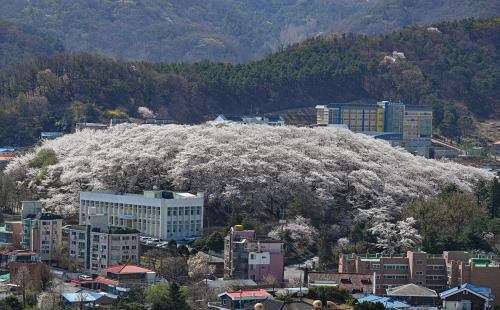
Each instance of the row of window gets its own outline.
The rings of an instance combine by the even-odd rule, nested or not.
[[[446,266],[444,265],[428,265],[427,264],[426,269],[431,270],[445,270],[446,268]]]
[[[130,215],[137,214],[153,214],[160,215],[160,207],[150,206],[134,205],[113,203],[88,201],[81,200],[82,211],[84,207],[94,206],[98,208],[98,213],[102,213],[107,214],[109,208],[110,213],[121,214],[126,214]],[[168,208],[167,214],[168,216],[187,215],[201,215],[201,206],[193,206],[191,207],[184,207]],[[121,211],[123,212],[116,212]]]
[[[441,275],[426,275],[426,280],[443,280],[447,278],[447,276]]]
[[[386,274],[388,275],[383,275],[384,279],[389,280],[403,279],[407,279],[408,277],[408,275],[402,274]]]
[[[384,264],[383,267],[384,270],[406,270],[408,269],[408,265],[406,264]],[[373,270],[380,270],[381,268],[381,264],[371,264],[370,269]]]

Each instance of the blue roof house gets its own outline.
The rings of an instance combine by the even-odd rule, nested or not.
[[[443,301],[443,310],[472,310],[479,309],[486,310],[491,308],[491,304],[495,298],[491,291],[491,288],[479,287],[466,283],[448,290],[440,293],[440,297]]]
[[[88,290],[84,290],[74,293],[61,293],[64,305],[67,307],[81,306],[86,307],[107,306],[113,304],[117,300],[118,296],[112,294],[92,291]]]

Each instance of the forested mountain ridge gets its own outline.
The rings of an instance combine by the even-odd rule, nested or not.
[[[448,136],[466,135],[473,130],[473,118],[494,118],[499,116],[500,66],[499,46],[500,38],[500,18],[482,20],[470,19],[454,22],[444,22],[428,27],[411,26],[388,35],[372,36],[349,34],[335,34],[313,38],[270,55],[261,60],[245,64],[232,64],[211,62],[160,64],[114,60],[102,56],[61,54],[51,57],[42,57],[21,64],[14,69],[6,71],[0,77],[0,145],[33,143],[41,130],[56,130],[71,131],[76,121],[105,121],[115,115],[138,116],[137,107],[146,106],[162,117],[174,119],[182,123],[194,123],[210,119],[219,113],[263,113],[322,104],[334,101],[342,102],[360,100],[401,99],[414,104],[432,104],[435,112],[434,124],[438,131]]]
[[[0,69],[24,59],[28,59],[37,56],[47,55],[52,55],[63,51],[63,46],[59,41],[47,35],[43,34],[28,27],[24,27],[18,26],[6,21],[0,20]]]
[[[91,52],[131,60],[164,61],[184,61],[191,62],[205,59],[236,62],[259,58],[283,45],[298,42],[321,33],[338,32],[356,32],[369,34],[388,33],[407,25],[420,24],[471,17],[488,17],[500,15],[500,4],[494,0],[372,0],[368,1],[342,0],[196,0],[183,1],[163,0],[133,0],[107,1],[85,0],[76,1],[68,0],[25,0],[11,1],[1,0],[0,17],[18,24],[27,25],[52,35],[62,41],[69,52]]]

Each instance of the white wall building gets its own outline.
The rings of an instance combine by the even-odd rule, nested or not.
[[[96,214],[102,214],[107,216],[109,225],[120,226],[136,229],[143,234],[167,240],[173,239],[178,240],[199,235],[203,229],[203,211],[204,197],[202,193],[195,195],[188,193],[181,193],[162,191],[145,191],[143,195],[131,194],[119,194],[95,192],[80,192],[80,214],[79,221],[81,225],[85,225],[87,221],[87,216],[89,213],[89,209]]]
[[[22,246],[31,250],[37,253],[42,261],[50,261],[58,259],[58,251],[60,250],[62,242],[62,225],[63,219],[61,216],[49,213],[42,212],[42,203],[39,201],[23,201],[21,214],[22,218]]]
[[[131,229],[114,227],[102,228],[93,228],[90,226],[71,226],[68,228],[69,240],[69,256],[82,267],[86,271],[93,274],[100,273],[101,270],[116,265],[121,262],[126,262],[139,263],[139,233],[135,230]]]

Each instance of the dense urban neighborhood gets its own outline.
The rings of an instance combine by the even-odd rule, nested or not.
[[[95,307],[110,309],[343,309],[394,308],[488,309],[497,303],[495,296],[500,296],[500,260],[499,256],[500,186],[496,170],[468,167],[449,162],[436,163],[424,157],[457,159],[457,149],[432,139],[432,108],[382,100],[376,104],[339,104],[317,105],[317,122],[301,128],[289,126],[282,115],[221,115],[201,127],[175,125],[173,121],[145,117],[142,122],[113,118],[108,123],[77,123],[73,134],[41,132],[39,145],[32,151],[18,152],[13,148],[3,151],[13,156],[5,170],[4,191],[8,181],[17,182],[11,193],[3,193],[3,225],[0,229],[1,288],[5,307],[53,309]],[[256,153],[267,165],[252,163],[257,160],[238,140],[242,134],[255,141],[251,135],[266,135],[266,139],[289,140],[275,146],[283,150],[302,134],[313,143],[327,143],[326,147],[356,148],[350,156],[367,156],[365,168],[347,168],[348,160],[342,159],[338,166],[353,171],[335,176],[350,182],[328,191],[335,183],[327,183],[299,169],[319,169],[313,165],[293,163],[296,167],[270,175],[262,169],[277,171],[267,156],[284,156],[273,149],[258,149]],[[360,155],[360,149],[379,149],[382,156],[398,158],[399,165],[406,163],[408,173],[396,167],[396,174],[411,175],[418,184],[390,185],[391,175],[369,168],[369,154]],[[159,150],[140,148],[141,141],[155,145],[154,139],[141,136],[146,132],[158,137],[170,136],[175,139],[168,142],[175,150],[161,145]],[[244,174],[234,171],[242,162],[227,166],[234,149],[247,156],[255,168],[245,168]],[[161,177],[182,164],[177,158],[182,156],[193,171],[182,171],[182,177]],[[286,174],[308,177],[311,181],[280,181]],[[160,151],[176,155],[158,160],[150,155]],[[416,172],[427,165],[433,165],[433,174]],[[209,134],[218,140],[213,153]],[[275,192],[282,187],[275,182],[286,182],[290,188]],[[119,150],[114,160],[101,152],[114,152]],[[204,136],[200,143],[187,133]],[[173,191],[167,188],[186,188],[192,192]],[[197,142],[206,147],[198,156]],[[267,184],[253,181],[254,173]],[[103,161],[104,166],[92,164],[92,160]],[[138,157],[150,156],[143,164]],[[398,187],[406,194],[394,194]],[[326,151],[318,147],[316,156]],[[181,148],[195,154],[182,154]],[[296,146],[313,147],[305,142]],[[335,177],[324,167],[329,178]],[[143,108],[145,115],[153,114]]]

